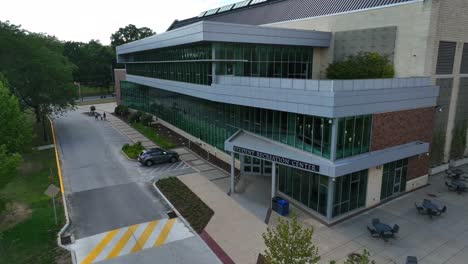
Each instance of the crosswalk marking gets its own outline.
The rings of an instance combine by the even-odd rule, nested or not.
[[[130,239],[133,234],[133,232],[137,229],[139,225],[138,224],[130,227],[127,230],[120,240],[118,241],[116,245],[106,258],[106,259],[110,259],[115,257],[118,256],[121,251],[125,246]]]
[[[158,221],[153,221],[148,224],[143,233],[138,240],[133,248],[132,247],[131,253],[134,253],[141,250],[144,246],[146,242],[149,238],[155,228],[158,223]]]
[[[82,263],[83,264],[93,263],[93,262],[96,258],[107,245],[115,236],[119,231],[119,229],[108,232],[106,235],[101,241],[93,250],[90,254],[86,256]]]
[[[84,264],[89,264],[98,262],[129,254],[136,253],[142,250],[156,247],[176,241],[192,237],[193,233],[178,218],[170,219],[166,218],[122,228],[84,238],[78,239],[71,247],[75,252],[77,259],[77,263]]]
[[[156,247],[157,247],[163,244],[167,238],[167,237],[173,226],[176,220],[177,219],[171,219],[167,221],[164,227],[154,245]]]

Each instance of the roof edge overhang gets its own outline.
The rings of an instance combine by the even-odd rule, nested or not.
[[[167,32],[122,45],[116,48],[117,55],[125,54],[147,50],[163,48],[201,42],[217,42],[246,43],[299,46],[322,47],[329,47],[332,34],[329,32],[279,28],[261,26],[204,21],[201,21],[196,23]]]
[[[416,141],[405,144],[363,154],[335,161],[332,161],[305,151],[257,135],[243,130],[239,130],[224,142],[225,150],[231,152],[255,157],[291,167],[317,173],[334,178],[358,171],[379,166],[387,163],[406,158],[428,153],[429,149],[429,143],[425,142]]]

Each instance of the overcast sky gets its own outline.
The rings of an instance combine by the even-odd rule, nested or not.
[[[197,16],[200,12],[227,4],[237,2],[241,0],[119,0],[3,0],[0,5],[0,21],[8,20],[12,23],[18,25],[29,31],[46,33],[55,36],[61,40],[68,40],[86,42],[94,38],[105,44],[110,44],[110,35],[125,25],[133,24],[139,27],[148,27],[158,33],[164,32],[175,19],[182,19]]]

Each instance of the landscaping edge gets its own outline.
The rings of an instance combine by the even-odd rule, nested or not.
[[[134,159],[130,158],[122,149],[120,150],[121,152],[127,160],[132,161],[137,161],[137,159]]]
[[[73,264],[77,264],[77,261],[75,252],[64,245],[62,243],[61,238],[62,236],[69,227],[70,226],[70,222],[67,203],[65,195],[62,173],[60,158],[58,149],[56,141],[55,128],[53,122],[53,120],[48,116],[51,128],[53,141],[56,160],[57,166],[57,170],[59,178],[61,194],[62,195],[62,199],[64,210],[64,214],[66,219],[66,223],[65,224],[62,228],[57,235],[57,244],[62,248],[70,252],[72,261]]]

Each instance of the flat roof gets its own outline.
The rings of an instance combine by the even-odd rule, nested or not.
[[[335,15],[380,8],[392,7],[393,6],[423,2],[423,0],[361,0],[357,1],[345,0],[317,0],[313,1],[309,0],[268,0],[254,5],[248,3],[240,8],[234,8],[224,12],[213,12],[206,15],[206,10],[203,16],[198,16],[182,20],[175,20],[168,29],[168,31],[195,23],[202,20],[255,25],[269,24],[315,17]]]
[[[330,47],[332,33],[319,31],[290,29],[248,25],[225,23],[206,21],[201,21],[196,23],[171,31],[149,37],[119,46],[116,49],[117,55],[119,55],[149,50],[200,42],[215,42],[246,43],[297,46],[324,47]]]

